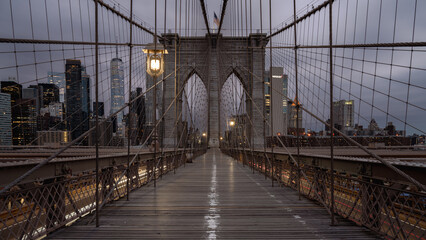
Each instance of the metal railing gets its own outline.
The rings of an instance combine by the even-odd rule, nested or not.
[[[418,191],[412,185],[380,179],[352,174],[345,174],[334,172],[334,213],[359,225],[366,227],[388,239],[426,239],[426,193]],[[298,168],[290,161],[279,160],[275,156],[271,156],[267,159],[260,154],[252,154],[248,151],[226,149],[222,151],[239,161],[262,173],[267,177],[272,178],[282,185],[298,190]],[[307,178],[300,176],[300,193],[307,198],[318,202],[325,203],[325,207],[331,210],[331,170],[305,164],[301,164],[299,170],[304,172]]]
[[[17,187],[1,195],[0,196],[0,239],[34,239],[45,236],[55,230],[64,226],[72,223],[82,217],[95,211],[96,203],[96,180],[95,173],[85,174],[87,175],[73,176],[63,176],[34,183],[32,187],[21,189]],[[141,161],[136,161],[129,169],[129,192],[148,184],[184,164],[187,160],[186,151],[171,155],[157,158],[157,163],[152,159]],[[127,196],[127,173],[118,183],[121,173],[128,168],[123,165],[104,168],[99,172],[99,202],[106,203],[114,201]],[[205,151],[201,150],[193,153],[192,158],[202,154]],[[112,194],[109,194],[113,188]]]

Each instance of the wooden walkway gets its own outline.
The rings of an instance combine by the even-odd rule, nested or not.
[[[87,225],[88,217],[82,219],[70,226],[57,231],[48,237],[52,239],[152,239],[158,238],[177,239],[355,239],[376,239],[377,237],[368,230],[348,222],[340,220],[338,226],[330,226],[330,219],[327,211],[320,206],[306,199],[298,200],[297,192],[291,189],[279,187],[271,187],[271,181],[258,173],[253,174],[249,168],[241,165],[216,149],[211,149],[204,155],[196,159],[193,163],[179,169],[176,174],[170,173],[157,182],[157,187],[148,186],[131,193],[129,201],[121,200],[108,205],[101,211],[100,228],[95,228],[93,224]]]

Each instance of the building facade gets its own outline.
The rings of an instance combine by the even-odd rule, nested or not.
[[[41,146],[58,147],[62,145],[67,144],[70,140],[70,135],[68,131],[60,131],[54,130],[52,131],[37,131],[37,145]]]
[[[303,110],[302,110],[296,106],[300,103],[295,99],[294,101],[288,101],[287,109],[288,111],[288,134],[293,135],[297,135],[297,132],[299,132],[299,135],[303,135],[303,134],[305,130],[303,127]],[[300,106],[302,106],[302,105],[298,105]]]
[[[12,145],[12,125],[11,106],[11,98],[10,94],[4,93],[0,93],[0,145]]]
[[[335,125],[339,130],[348,131],[353,129],[354,127],[354,100],[341,100],[339,101],[333,102],[333,116]]]
[[[83,69],[80,60],[72,60],[68,59],[66,62],[66,82],[65,103],[66,121],[67,131],[69,131],[71,135],[72,140],[77,138],[87,131],[89,129],[90,95],[90,82],[85,76],[83,80]],[[87,145],[87,140],[83,140],[82,145]]]
[[[38,93],[38,97],[40,105],[40,107],[44,107],[44,108],[48,107],[52,103],[59,102],[60,98],[59,89],[55,84],[44,83],[40,83],[37,85]]]
[[[99,118],[98,125],[98,135],[96,139],[96,132],[97,131],[92,131],[89,135],[89,145],[91,146],[95,146],[96,144],[96,140],[97,138],[99,146],[116,146],[114,145],[113,144],[113,122],[110,120],[106,120],[103,118]],[[96,125],[96,118],[94,118],[90,120],[90,127],[95,127]]]
[[[122,107],[123,107],[125,102],[124,93],[124,75],[123,64],[122,60],[118,56],[117,52],[117,56],[111,60],[110,66],[111,70],[111,104],[110,113],[112,114],[118,111]],[[124,112],[122,111],[117,114],[117,130],[116,135],[119,136],[124,137],[124,126],[123,122]]]
[[[104,117],[105,115],[104,102],[98,102],[98,116],[100,117]],[[96,102],[93,102],[93,107],[92,107],[94,111],[93,112],[94,117],[96,114]]]
[[[272,67],[269,71],[265,71],[265,106],[266,116],[268,121],[273,127],[273,136],[283,135],[287,134],[288,123],[287,120],[287,105],[288,105],[286,97],[287,97],[288,79],[287,75],[283,74],[283,67]],[[271,135],[271,128],[268,124],[265,129],[267,137]],[[272,114],[272,121],[271,118],[271,112]],[[272,75],[272,81],[270,80]]]
[[[48,75],[48,83],[53,84],[54,84],[58,87],[59,91],[59,100],[60,102],[64,102],[65,100],[65,94],[66,82],[65,73],[61,72],[50,72],[49,70]]]
[[[18,100],[22,98],[22,85],[14,81],[2,81],[1,84],[1,92],[9,94],[11,97],[10,101],[13,109],[13,107]]]
[[[146,120],[145,99],[145,97],[140,95],[143,95],[142,88],[136,88],[136,90],[132,92],[131,96],[131,100],[136,99],[132,104],[131,109],[131,113],[135,113],[135,120],[132,119],[132,121],[135,121],[136,127],[136,128],[132,142],[137,145],[141,144],[144,142],[145,138],[144,139]],[[150,133],[145,133],[148,134]]]
[[[12,115],[15,111],[15,118],[12,118],[12,137],[14,145],[31,145],[35,144],[34,139],[36,138],[37,124],[37,107],[35,99],[19,99],[16,104],[12,111]]]

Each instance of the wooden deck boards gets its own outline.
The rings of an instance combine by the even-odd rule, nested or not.
[[[291,189],[278,187],[271,187],[271,181],[258,173],[253,174],[248,167],[244,167],[216,149],[210,149],[208,153],[196,159],[193,163],[179,169],[175,175],[171,174],[165,176],[157,184],[157,188],[149,186],[131,193],[130,201],[122,200],[109,204],[101,211],[100,228],[95,228],[93,224],[87,225],[88,218],[83,218],[71,226],[57,231],[48,237],[52,239],[152,239],[158,238],[189,239],[323,239],[374,239],[378,237],[368,230],[354,225],[346,221],[340,221],[338,226],[330,226],[330,220],[326,210],[320,206],[306,199],[298,200],[297,192]]]

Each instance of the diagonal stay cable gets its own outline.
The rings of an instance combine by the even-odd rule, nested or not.
[[[2,189],[0,190],[0,194],[2,194],[20,182],[28,176],[58,156],[66,150],[85,137],[90,133],[95,130],[96,126],[94,126],[64,147],[59,150],[46,159],[41,162],[31,169],[17,178]],[[156,84],[152,86],[148,89],[142,94],[131,101],[130,102],[134,102],[145,94],[151,90],[156,86],[164,81],[168,78],[172,76],[172,73],[170,73]],[[103,123],[115,116],[127,107],[127,103],[126,105],[117,110],[116,112],[112,114],[107,118],[102,120],[101,122]]]
[[[401,170],[391,164],[381,157],[367,149],[367,148],[363,146],[345,134],[334,127],[333,128],[334,130],[349,142],[355,145],[365,152],[379,161],[387,167],[389,168],[410,182],[423,191],[426,191],[426,186],[425,186]],[[305,108],[301,106],[299,106],[300,108],[313,117],[322,123],[330,127],[332,127],[330,125]],[[292,100],[286,96],[284,96],[281,92],[273,88],[271,89],[277,92],[282,96],[283,96],[288,100]],[[259,79],[259,77],[252,73],[247,69],[246,69],[251,74],[258,79]]]
[[[105,197],[102,202],[99,206],[99,210],[104,206],[111,195],[116,189],[117,188],[119,183],[127,172],[127,168],[120,174],[120,176],[117,181],[114,182],[114,186],[108,193]],[[165,112],[163,114],[160,119],[163,119],[166,114],[167,114],[180,94],[183,92],[184,88],[182,88],[179,93],[169,105]],[[161,122],[162,121],[158,121],[153,129],[145,141],[142,145],[145,145],[148,140],[150,139],[154,132],[155,127],[159,127],[158,126]],[[139,155],[142,148],[140,148],[129,163],[129,166],[133,164],[135,160],[138,156]],[[91,220],[87,223],[89,224],[94,221],[95,216],[93,216]],[[151,181],[152,177],[151,175],[151,178],[147,180],[148,184]],[[172,75],[172,73],[171,72],[168,76]],[[159,83],[163,81],[164,79],[161,81],[159,81]],[[157,166],[160,161],[158,161]],[[153,87],[157,85],[158,83],[157,84],[153,86]]]
[[[297,161],[283,143],[279,137],[278,139],[279,141],[284,148],[287,152],[290,158],[295,165],[295,166],[299,168],[299,165]],[[330,215],[331,215],[331,211],[325,203],[320,196],[317,191],[314,191],[314,193],[317,197],[318,201],[324,206]],[[265,119],[265,117],[263,113],[262,113],[257,105],[252,98],[244,88],[243,89],[252,102],[259,114]],[[306,174],[301,168],[300,171],[303,176],[306,180],[310,187],[314,189],[313,184],[309,179]],[[265,154],[266,159],[267,159],[270,166],[272,167],[272,165],[267,155]],[[261,135],[257,132],[256,128],[252,128],[257,136]],[[248,115],[249,122],[250,120],[251,125],[253,125],[251,118]],[[266,123],[270,126],[269,122],[266,121]],[[275,174],[277,179],[279,179],[277,175]],[[253,76],[255,76],[254,73]],[[274,174],[273,172],[272,175]]]

